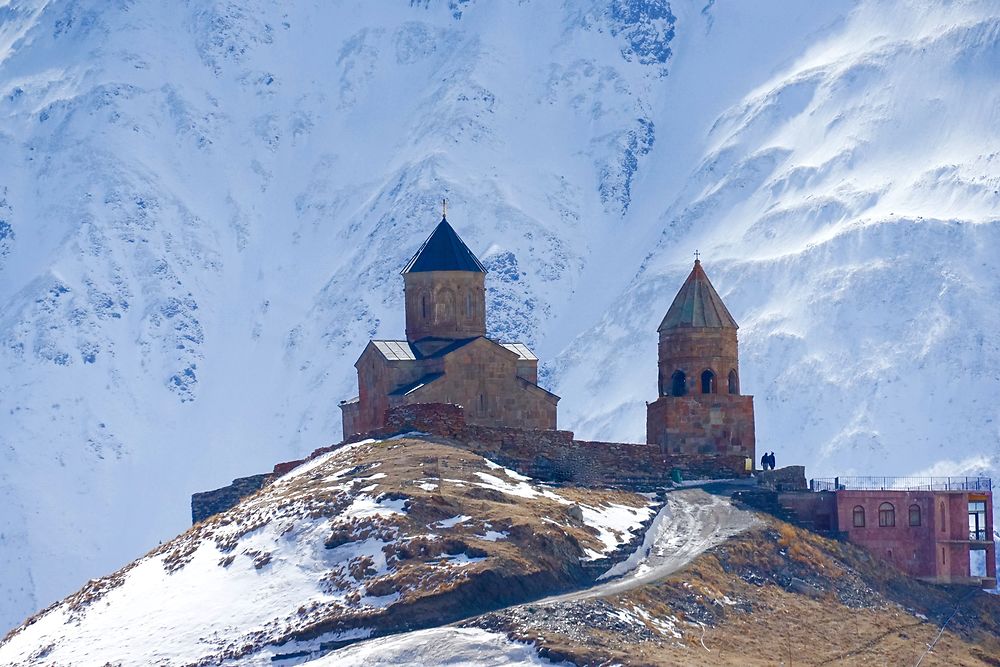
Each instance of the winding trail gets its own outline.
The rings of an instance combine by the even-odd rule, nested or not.
[[[589,588],[526,603],[535,606],[566,603],[622,593],[661,579],[682,568],[706,550],[751,527],[754,522],[753,513],[734,506],[725,491],[718,495],[699,487],[690,487],[669,492],[665,503],[646,532],[644,542],[629,558],[613,567],[601,577],[604,581]],[[446,626],[369,640],[332,652],[313,664],[331,667],[358,663],[359,658],[370,660],[384,650],[390,660],[402,657],[424,664],[538,665],[550,663],[539,658],[532,647],[507,640],[501,635],[451,626]],[[458,659],[435,662],[452,651]],[[476,658],[469,662],[462,661],[470,652]],[[443,654],[437,651],[442,647],[448,649]],[[463,643],[473,644],[462,650]],[[377,662],[369,664],[392,664]]]
[[[599,579],[608,579],[589,588],[543,599],[532,603],[537,605],[590,599],[624,592],[661,579],[681,569],[706,550],[749,528],[754,522],[753,513],[735,507],[728,497],[712,494],[700,488],[687,488],[668,493],[666,502],[647,531],[643,544],[626,560],[612,568]]]

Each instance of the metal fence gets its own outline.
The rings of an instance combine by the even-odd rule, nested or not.
[[[831,479],[810,479],[810,489],[814,491],[859,490],[907,491],[979,491],[988,492],[992,491],[992,479],[985,477],[870,477],[838,477]]]

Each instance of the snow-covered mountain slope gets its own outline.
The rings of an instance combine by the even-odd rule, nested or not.
[[[0,643],[0,665],[146,665],[271,664],[323,653],[346,643],[401,630],[438,625],[584,583],[601,571],[587,571],[583,564],[608,556],[637,537],[655,511],[647,497],[625,492],[562,488],[555,491],[472,453],[407,437],[355,443],[308,460],[229,511],[206,520],[114,574],[88,583],[82,590],[36,616]]]
[[[582,0],[574,3],[437,0],[366,2],[0,0],[0,572],[0,627],[8,627],[91,578],[115,569],[186,526],[188,496],[339,439],[338,399],[352,395],[353,363],[368,337],[402,333],[401,266],[432,227],[443,195],[456,228],[489,266],[490,327],[498,337],[525,339],[547,361],[545,382],[563,396],[560,422],[587,437],[638,439],[655,385],[655,328],[699,247],[710,275],[742,327],[743,387],[756,395],[759,440],[783,462],[805,462],[813,473],[998,470],[998,378],[997,249],[1000,14],[995,2],[759,1]]]

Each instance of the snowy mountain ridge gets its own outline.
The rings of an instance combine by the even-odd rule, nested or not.
[[[997,241],[1000,16],[992,2],[761,2],[748,5],[647,0],[566,3],[400,2],[390,10],[367,3],[185,2],[38,1],[0,4],[0,567],[0,626],[7,627],[97,575],[114,570],[186,526],[188,496],[340,439],[337,401],[351,394],[354,360],[369,337],[402,332],[402,293],[398,270],[429,231],[444,195],[457,229],[487,265],[492,335],[528,341],[546,364],[543,382],[562,396],[560,424],[584,437],[641,440],[645,406],[655,393],[655,327],[699,248],[711,278],[741,325],[743,386],[756,396],[760,444],[816,474],[958,474],[998,470],[998,408],[988,399],[1000,386]]]

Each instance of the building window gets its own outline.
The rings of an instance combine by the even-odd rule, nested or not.
[[[684,396],[686,393],[686,374],[682,371],[679,370],[674,372],[671,378],[671,396]]]
[[[427,319],[427,299],[426,295],[421,295],[421,315],[423,319]]]
[[[474,315],[474,301],[471,289],[467,294],[466,303],[466,315],[468,319],[472,319]]]
[[[946,562],[946,555],[945,549],[943,546],[941,549],[941,561],[943,566]]]
[[[716,389],[715,384],[715,374],[710,370],[705,370],[701,376],[701,394],[714,394]]]
[[[909,508],[909,526],[921,526],[921,511],[920,506],[916,504],[912,504]]]
[[[855,506],[853,510],[853,527],[857,528],[861,528],[865,527],[865,509],[861,506]]]
[[[970,501],[968,505],[970,540],[977,541],[987,541],[986,518],[986,501]]]
[[[729,394],[735,395],[739,393],[739,389],[738,376],[735,370],[730,370],[728,377],[728,388]]]
[[[894,506],[889,503],[882,503],[879,507],[879,527],[895,527],[895,517]]]
[[[946,514],[944,502],[942,501],[939,505],[939,512],[940,532],[945,533],[946,531]]]

